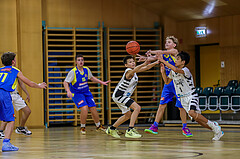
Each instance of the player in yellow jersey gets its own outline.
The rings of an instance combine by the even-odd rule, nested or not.
[[[7,122],[6,128],[5,131],[5,136],[3,142],[2,149],[3,153],[5,151],[18,151],[18,147],[13,146],[10,142],[10,138],[13,130],[15,121],[14,110],[10,93],[16,89],[17,79],[18,78],[23,81],[23,82],[29,86],[34,88],[38,88],[42,89],[47,87],[47,85],[45,82],[37,84],[36,83],[31,81],[23,75],[21,71],[15,67],[13,66],[16,66],[16,57],[15,59],[16,54],[11,52],[7,52],[2,55],[1,58],[4,67],[0,68],[0,120],[6,122]]]
[[[89,89],[88,82],[88,80],[99,83],[103,85],[107,85],[110,81],[108,81],[104,82],[100,80],[93,76],[89,68],[85,66],[84,65],[84,60],[83,55],[79,54],[77,54],[75,58],[77,65],[76,67],[75,67],[70,71],[65,79],[64,84],[65,89],[67,92],[67,96],[73,100],[75,104],[81,111],[80,118],[81,124],[81,128],[80,130],[82,134],[86,134],[86,132],[85,127],[88,113],[88,109],[91,111],[93,119],[97,128],[97,130],[100,130],[105,132],[106,129],[100,124],[99,117],[94,100],[93,96]]]

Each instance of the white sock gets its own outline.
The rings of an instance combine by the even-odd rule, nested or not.
[[[100,122],[96,123],[95,122],[96,127],[99,127],[100,126]]]
[[[86,124],[81,124],[81,127],[85,127]]]
[[[207,125],[213,129],[214,127],[214,123],[212,121],[208,120]]]

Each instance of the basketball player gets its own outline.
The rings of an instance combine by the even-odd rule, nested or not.
[[[182,106],[181,103],[176,95],[173,82],[168,83],[170,84],[165,84],[163,88],[159,106],[154,123],[152,125],[149,129],[145,129],[145,132],[148,133],[154,134],[158,134],[158,125],[163,116],[167,103],[171,102],[175,94],[176,98],[176,105],[175,105],[180,111],[180,117],[182,121],[182,132],[186,137],[190,137],[193,136],[188,127],[187,126],[186,112]],[[174,65],[176,55],[178,54],[178,50],[174,48],[176,48],[178,44],[178,39],[173,36],[168,36],[166,39],[165,47],[166,49],[165,51],[161,50],[154,51],[150,51],[147,53],[157,54],[159,57],[159,55],[163,55],[163,58],[171,64]],[[170,73],[171,69],[166,66],[165,65],[166,74],[168,75]],[[157,56],[152,56],[150,60],[156,60],[157,58]],[[142,58],[144,57],[139,57]]]
[[[19,94],[16,88],[15,91],[11,92],[11,94],[13,105],[16,111],[22,110],[23,112],[20,122],[20,124],[15,131],[15,132],[19,134],[23,134],[28,136],[32,134],[32,132],[28,130],[25,126],[25,124],[31,112],[30,108],[29,108],[25,102]],[[26,101],[30,102],[30,96],[23,82],[19,79],[18,78],[18,82],[20,86],[27,96]],[[2,122],[0,128],[0,139],[4,137],[4,135],[3,130],[4,130],[7,123],[6,122]]]
[[[151,61],[147,60],[142,64],[135,67],[136,64],[134,59],[133,56],[127,55],[123,60],[125,67],[127,67],[120,81],[116,87],[112,96],[113,101],[116,103],[124,115],[119,118],[118,119],[112,126],[108,127],[106,133],[116,138],[120,138],[120,137],[117,132],[117,127],[129,119],[130,119],[130,122],[128,130],[126,130],[125,137],[132,138],[140,138],[142,135],[138,133],[136,129],[134,127],[135,122],[140,112],[141,108],[134,100],[130,98],[135,89],[137,85],[138,79],[138,77],[136,73],[143,72],[150,69],[155,66],[159,62],[157,61],[153,63],[149,64],[150,62]],[[130,108],[133,109],[133,113],[131,113]]]
[[[11,52],[7,52],[2,55],[1,58],[4,67],[0,68],[0,120],[6,122],[7,122],[5,131],[5,135],[2,146],[2,151],[18,151],[19,148],[14,146],[10,143],[10,139],[14,126],[15,119],[14,114],[14,110],[10,93],[16,89],[17,77],[21,80],[26,84],[31,87],[36,88],[46,88],[47,84],[43,82],[44,83],[37,84],[31,81],[23,75],[21,71],[15,67],[13,66],[16,66],[16,57],[15,59],[16,54]]]
[[[103,85],[107,85],[110,81],[108,81],[104,82],[94,77],[91,72],[89,68],[84,66],[84,59],[83,55],[79,54],[77,54],[75,58],[77,65],[76,67],[75,67],[70,71],[65,79],[64,83],[64,87],[67,92],[67,96],[72,99],[77,107],[78,108],[80,108],[81,112],[80,116],[81,126],[80,130],[81,134],[85,135],[86,133],[86,129],[85,129],[88,112],[88,108],[91,111],[92,117],[94,121],[96,126],[96,130],[104,131],[105,133],[106,129],[100,124],[99,117],[93,97],[92,93],[90,92],[88,84],[88,80],[99,83]]]
[[[209,129],[213,131],[215,136],[211,139],[213,140],[219,140],[224,134],[217,122],[213,122],[207,119],[203,116],[202,117],[201,112],[199,108],[199,100],[198,95],[195,91],[195,89],[192,75],[188,68],[186,66],[189,62],[190,61],[190,57],[188,53],[184,52],[180,52],[177,56],[175,63],[175,66],[163,59],[163,56],[159,56],[159,60],[164,64],[161,64],[161,72],[165,83],[168,84],[172,81],[173,81],[177,96],[180,98],[181,103],[183,107],[189,115],[192,118],[204,127]],[[167,77],[165,70],[164,65],[165,65],[172,70],[171,71]]]

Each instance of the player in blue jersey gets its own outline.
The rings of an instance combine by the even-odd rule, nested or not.
[[[75,58],[77,66],[75,67],[70,71],[65,79],[64,83],[64,87],[67,92],[67,96],[72,99],[77,107],[78,108],[80,108],[81,112],[80,116],[81,128],[80,130],[81,134],[86,134],[86,130],[85,129],[88,112],[88,108],[91,111],[92,117],[95,123],[96,127],[97,130],[104,131],[105,133],[106,130],[100,123],[98,114],[92,93],[90,92],[88,84],[88,80],[99,83],[103,85],[107,85],[110,81],[108,81],[104,82],[100,80],[93,76],[89,68],[85,66],[84,65],[84,59],[83,55],[79,54],[77,54]]]
[[[47,87],[46,83],[42,82],[44,83],[36,84],[37,83],[31,81],[23,75],[21,71],[15,67],[16,65],[16,57],[15,59],[16,54],[11,52],[6,52],[8,53],[4,53],[1,57],[2,62],[4,66],[0,68],[0,120],[6,122],[7,122],[6,128],[5,131],[5,136],[3,142],[2,149],[3,153],[5,151],[18,151],[19,148],[14,146],[10,143],[10,139],[14,126],[15,121],[14,110],[11,97],[10,92],[12,92],[16,89],[17,79],[18,78],[24,82],[26,84],[31,87],[36,88],[45,88]]]
[[[179,98],[177,98],[173,82],[172,82],[168,84],[165,84],[163,88],[159,106],[154,123],[152,125],[149,129],[145,129],[145,132],[148,133],[154,134],[158,134],[158,125],[163,116],[163,115],[168,102],[169,103],[173,98],[175,94],[176,98],[176,107],[178,107],[180,111],[180,115],[182,122],[183,125],[182,130],[183,135],[187,136],[185,137],[189,137],[193,136],[189,129],[188,130],[186,116],[186,112],[183,108],[180,101],[179,102]],[[174,48],[176,48],[178,44],[178,39],[173,36],[168,36],[166,39],[165,48],[166,50],[149,51],[147,54],[149,55],[152,54],[156,54],[156,56],[152,56],[152,60],[157,60],[157,59],[159,55],[163,55],[164,60],[169,62],[170,64],[175,65],[175,57],[178,53],[178,50]],[[166,74],[168,75],[170,73],[171,69],[166,66],[165,65]]]

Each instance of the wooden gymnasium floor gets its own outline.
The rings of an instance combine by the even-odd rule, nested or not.
[[[17,152],[0,152],[0,158],[7,159],[25,159],[29,158],[33,159],[46,158],[85,158],[83,159],[108,158],[120,159],[127,158],[145,158],[172,159],[178,158],[183,159],[189,159],[193,158],[200,159],[231,159],[240,158],[240,128],[222,128],[225,133],[221,141],[211,141],[213,133],[203,128],[189,127],[194,135],[192,138],[186,138],[181,133],[181,127],[160,127],[159,134],[157,135],[152,135],[144,133],[143,130],[147,127],[138,127],[139,132],[144,136],[139,139],[133,139],[125,138],[123,134],[120,139],[116,139],[103,133],[96,132],[94,126],[87,126],[87,135],[80,135],[79,127],[68,127],[41,129],[30,129],[34,134],[30,137],[19,135],[14,132],[12,138],[12,143],[21,149]],[[125,128],[121,127],[119,132],[124,132]],[[2,140],[0,143],[2,147]]]

